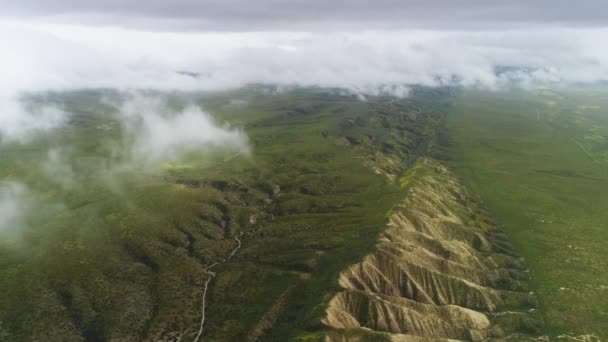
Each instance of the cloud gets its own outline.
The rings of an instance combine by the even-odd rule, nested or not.
[[[21,140],[35,132],[41,132],[58,127],[68,119],[59,106],[43,108],[28,107],[22,100],[23,94],[89,88],[184,90],[213,90],[238,87],[248,83],[272,83],[283,87],[296,85],[344,88],[362,96],[382,94],[405,96],[411,84],[435,85],[450,84],[494,88],[515,83],[526,85],[536,82],[592,82],[608,80],[608,47],[600,43],[608,34],[607,28],[556,28],[532,27],[528,29],[483,31],[403,30],[329,32],[243,32],[239,33],[197,32],[146,32],[114,27],[98,27],[36,23],[28,21],[8,21],[0,26],[0,36],[5,53],[0,55],[0,134],[5,139]]]
[[[200,154],[207,151],[211,147],[218,147],[235,149],[242,153],[248,153],[248,143],[246,135],[241,131],[218,125],[209,114],[202,111],[199,107],[192,105],[179,109],[170,108],[167,102],[158,96],[144,95],[140,93],[131,93],[119,107],[117,117],[123,128],[124,140],[128,146],[127,151],[129,163],[157,164],[161,162],[178,161],[185,156],[191,154]]]
[[[37,134],[57,128],[64,124],[67,119],[68,114],[61,109],[55,106],[46,104],[42,105],[31,105],[25,104],[18,98],[16,94],[4,94],[0,93],[0,142],[4,142],[8,141],[15,142],[25,142]]]
[[[3,181],[5,182],[0,182],[0,217],[2,218],[0,221],[0,233],[14,232],[20,229],[24,224],[25,215],[28,209],[28,205],[26,197],[27,189],[25,185],[21,183]]]
[[[467,0],[377,0],[372,2],[364,0],[336,1],[316,0],[253,0],[175,0],[170,2],[159,0],[146,1],[145,5],[135,0],[61,0],[42,2],[34,0],[2,0],[3,16],[21,17],[65,23],[77,23],[89,25],[120,25],[124,27],[156,31],[165,30],[172,31],[181,30],[272,31],[299,30],[308,31],[412,28],[449,29],[477,28],[492,29],[548,24],[591,26],[608,25],[608,19],[605,14],[608,10],[608,4],[602,0],[583,0],[575,5],[570,0],[517,0],[507,1]]]
[[[78,186],[76,175],[70,162],[70,157],[66,150],[70,148],[53,147],[48,150],[47,154],[47,158],[42,164],[42,169],[50,180],[59,185],[65,191],[70,191],[76,189]]]
[[[532,75],[562,81],[594,81],[608,78],[608,49],[598,42],[608,34],[608,29],[582,29],[548,28],[483,32],[415,30],[319,33],[301,32],[190,33],[146,32],[107,27],[101,28],[78,26],[30,24],[19,23],[9,27],[15,31],[5,43],[9,48],[16,41],[22,41],[20,34],[24,27],[39,34],[29,33],[26,37],[36,48],[35,63],[24,64],[18,59],[3,61],[0,68],[26,72],[26,89],[59,89],[83,87],[188,89],[218,89],[238,86],[252,82],[329,86],[350,88],[421,83],[431,86],[457,78],[463,84],[497,85],[502,79],[494,72],[497,66],[523,67],[542,71],[545,75]],[[23,49],[17,54],[29,56],[35,52]],[[30,64],[35,64],[35,78],[30,69]]]

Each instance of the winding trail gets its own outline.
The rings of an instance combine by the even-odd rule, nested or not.
[[[242,243],[238,235],[233,238],[237,241],[237,246],[232,250],[228,257],[217,262],[213,263],[205,268],[204,271],[209,276],[205,282],[204,289],[202,297],[201,310],[201,318],[198,333],[193,341],[198,342],[202,336],[204,327],[205,320],[206,296],[210,282],[215,278],[216,274],[215,272],[211,271],[211,269],[221,264],[230,260],[238,251],[241,247]]]
[[[208,279],[205,281],[203,293],[202,297],[201,310],[201,318],[198,333],[192,342],[199,342],[201,339],[203,333],[205,320],[206,296],[210,282],[215,278],[216,274],[211,269],[217,266],[230,260],[239,250],[242,246],[242,242],[239,237],[244,233],[240,232],[242,233],[237,235],[233,238],[237,241],[237,245],[226,258],[219,261],[213,263],[205,268],[203,272],[209,275]],[[275,199],[279,196],[280,192],[280,188],[271,196],[271,201],[263,206],[264,209],[273,203]],[[264,228],[264,225],[259,225],[255,231],[258,231]],[[246,206],[246,204],[242,202],[243,205]]]

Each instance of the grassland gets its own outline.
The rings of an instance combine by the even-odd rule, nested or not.
[[[328,329],[322,322],[328,302],[342,288],[338,283],[340,272],[371,252],[386,224],[424,169],[411,168],[419,157],[432,154],[454,169],[490,209],[488,218],[472,214],[470,223],[484,232],[496,221],[530,265],[531,284],[541,301],[540,310],[551,337],[607,339],[608,278],[606,240],[608,173],[608,127],[606,90],[599,88],[490,92],[415,88],[408,99],[373,97],[364,102],[331,89],[296,89],[278,94],[272,87],[252,86],[237,90],[213,93],[148,93],[163,98],[176,110],[191,102],[212,113],[217,122],[242,129],[248,137],[250,154],[230,148],[207,148],[153,164],[129,165],[123,129],[107,99],[120,98],[121,94],[107,91],[89,91],[46,95],[33,101],[58,103],[72,114],[68,123],[57,132],[25,143],[1,144],[0,177],[3,184],[27,184],[27,191],[14,187],[14,194],[21,197],[28,216],[0,235],[0,310],[0,341],[193,340],[200,328],[201,306],[206,282],[204,340],[247,341],[322,340]],[[217,262],[214,279],[206,268]],[[238,253],[223,263],[241,242]],[[446,130],[438,130],[447,114]]]
[[[454,98],[448,117],[448,128],[452,141],[448,154],[451,166],[480,194],[511,239],[519,253],[525,256],[530,267],[533,287],[541,300],[541,309],[547,324],[547,334],[554,339],[598,341],[608,339],[608,250],[605,245],[608,240],[608,168],[606,156],[608,152],[608,116],[607,89],[600,87],[589,87],[554,89],[543,87],[529,91],[466,91]]]
[[[19,227],[3,234],[0,262],[0,327],[0,341],[76,341],[193,339],[199,328],[203,287],[209,276],[206,267],[229,256],[239,236],[243,246],[233,258],[212,270],[218,274],[210,283],[206,301],[205,340],[284,340],[320,330],[324,306],[338,289],[338,272],[368,251],[383,228],[389,211],[405,191],[395,181],[416,157],[432,146],[441,103],[431,99],[441,94],[430,90],[401,103],[385,97],[364,102],[326,90],[302,89],[282,94],[269,95],[265,87],[252,87],[231,92],[162,94],[176,109],[187,102],[199,104],[215,115],[216,120],[244,129],[249,138],[252,154],[246,155],[220,149],[208,150],[152,165],[123,168],[126,142],[120,125],[105,99],[121,95],[112,92],[92,91],[50,95],[36,100],[56,102],[72,113],[69,123],[54,134],[23,143],[3,144],[0,172],[3,181],[27,184],[27,216]]]
[[[437,113],[413,114],[428,94],[422,94],[418,100],[410,103],[395,103],[390,99],[379,99],[366,103],[312,91],[285,97],[272,97],[270,102],[249,103],[248,111],[265,114],[247,123],[247,130],[256,151],[256,166],[251,171],[255,176],[271,182],[280,192],[264,210],[274,217],[252,233],[244,236],[244,247],[233,261],[220,268],[216,283],[211,292],[209,310],[210,319],[206,336],[213,340],[283,340],[287,338],[315,338],[317,331],[324,329],[320,322],[325,314],[324,308],[334,293],[340,290],[337,274],[347,265],[354,262],[372,247],[387,218],[386,214],[404,194],[404,190],[390,180],[389,174],[398,175],[406,170],[411,162],[434,141],[434,131],[438,118]]]

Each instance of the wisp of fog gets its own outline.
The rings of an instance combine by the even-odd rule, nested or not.
[[[178,111],[170,109],[166,102],[160,98],[135,93],[130,96],[121,104],[117,113],[117,118],[123,127],[125,138],[131,145],[128,154],[130,163],[143,163],[147,165],[154,165],[164,161],[178,161],[181,156],[199,151],[204,147],[223,146],[237,149],[244,153],[248,151],[247,139],[244,133],[238,130],[220,126],[214,122],[213,118],[198,107],[191,104]]]
[[[318,33],[308,32],[244,32],[240,33],[150,32],[114,27],[96,27],[12,21],[2,24],[0,34],[7,53],[0,55],[0,99],[2,107],[0,118],[0,133],[4,139],[22,140],[30,134],[57,127],[67,116],[57,108],[27,109],[19,100],[22,93],[87,88],[204,90],[233,88],[249,83],[269,83],[281,85],[323,86],[344,88],[361,95],[386,94],[405,97],[410,84],[436,85],[449,84],[494,88],[506,85],[528,86],[535,82],[594,82],[608,80],[608,47],[600,43],[608,33],[604,28],[540,28],[494,31],[401,30]]]

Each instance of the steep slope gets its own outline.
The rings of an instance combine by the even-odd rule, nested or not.
[[[327,335],[328,341],[367,340],[373,336],[394,341],[417,341],[421,337],[432,339],[450,339],[468,341],[508,338],[519,340],[527,338],[524,334],[539,335],[542,323],[534,314],[536,302],[534,294],[528,291],[526,283],[527,273],[523,261],[514,254],[504,236],[490,220],[477,199],[441,164],[429,159],[421,159],[411,171],[400,179],[402,186],[409,188],[407,196],[390,214],[386,229],[379,238],[373,251],[341,273],[339,281],[344,290],[332,298],[323,321],[328,327],[336,329]]]

